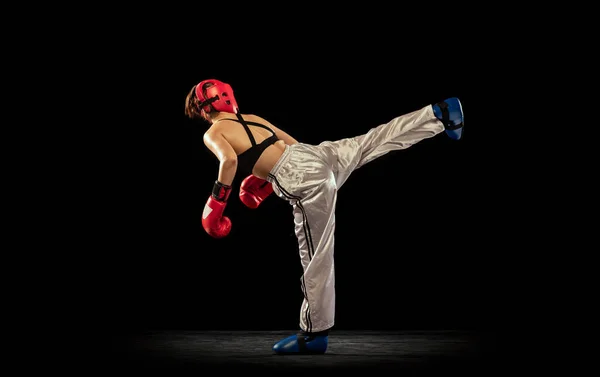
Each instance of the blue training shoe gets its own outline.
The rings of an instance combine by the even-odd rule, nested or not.
[[[273,346],[273,351],[278,354],[323,354],[326,352],[328,344],[328,335],[319,335],[308,333],[302,331],[280,341]]]
[[[452,97],[433,105],[433,109],[435,116],[444,123],[445,131],[450,138],[454,140],[458,140],[461,139],[463,131],[464,117],[461,103],[459,99],[455,97]]]

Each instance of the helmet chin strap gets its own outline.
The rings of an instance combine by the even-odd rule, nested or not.
[[[211,98],[199,103],[198,106],[199,109],[203,109],[204,107],[209,105],[213,103],[214,102],[219,99],[219,98],[218,94],[217,96]]]

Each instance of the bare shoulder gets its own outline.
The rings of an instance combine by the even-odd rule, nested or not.
[[[216,124],[212,124],[204,133],[203,136],[203,140],[205,144],[214,138],[216,134],[220,132],[219,129],[220,128],[218,123],[214,123]]]
[[[233,120],[226,119],[222,119],[210,125],[210,127],[206,130],[205,135],[214,135],[221,132],[227,125],[234,122]]]

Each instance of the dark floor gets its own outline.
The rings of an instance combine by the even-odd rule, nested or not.
[[[121,335],[113,338],[112,351],[109,364],[118,367],[119,372],[157,372],[163,375],[171,375],[175,372],[229,371],[266,372],[289,375],[296,372],[300,373],[338,370],[343,371],[403,371],[452,370],[467,372],[486,373],[494,370],[490,338],[477,333],[453,331],[393,332],[358,331],[332,331],[329,337],[329,345],[326,355],[305,355],[287,356],[275,355],[271,348],[274,343],[295,331],[269,331],[163,331],[132,335]]]

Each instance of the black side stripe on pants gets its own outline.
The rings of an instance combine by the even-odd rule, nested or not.
[[[296,199],[296,204],[302,213],[303,219],[303,229],[307,239],[307,244],[309,251],[309,260],[312,260],[312,256],[314,255],[314,247],[306,213],[306,212],[301,202],[301,197],[293,195],[288,192],[281,186],[276,177],[271,174],[267,175],[274,181],[278,188],[281,193],[288,199]],[[306,284],[305,279],[303,274],[302,279],[302,287],[303,293],[307,303],[307,307],[305,315],[305,319],[307,324],[307,332],[312,332],[312,321],[310,317],[310,306],[307,294]]]
[[[287,199],[296,199],[296,204],[300,209],[303,216],[303,226],[305,234],[307,238],[307,242],[309,251],[309,260],[311,260],[314,254],[314,248],[313,244],[312,235],[310,229],[306,212],[303,206],[301,201],[301,197],[293,195],[288,192],[281,186],[276,177],[271,174],[268,174],[269,178],[270,176],[276,184],[278,188]]]

